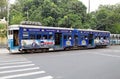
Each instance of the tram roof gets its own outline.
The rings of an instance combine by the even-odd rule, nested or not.
[[[79,29],[77,30],[86,31],[97,32],[108,32],[111,33],[108,31],[104,31],[98,30],[86,29]]]
[[[56,29],[69,30],[73,30],[73,28],[66,28],[56,27],[52,27],[44,26],[40,26],[28,25],[20,25],[20,27],[31,28],[39,28],[52,29]]]
[[[54,27],[42,26],[29,25],[11,25],[7,28],[11,30],[19,29],[19,27],[30,28],[40,28],[51,29],[55,29],[68,30],[74,30],[74,28],[66,28],[58,27]],[[111,33],[108,31],[104,31],[98,30],[86,29],[75,29],[81,31],[85,31],[98,32],[108,32]]]
[[[8,26],[8,29],[11,30],[19,30],[19,25],[12,25]]]
[[[117,37],[116,36],[120,37],[120,34],[110,34],[111,38],[113,36]]]

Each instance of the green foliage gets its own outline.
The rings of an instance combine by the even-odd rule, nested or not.
[[[7,12],[6,8],[6,4],[7,4],[6,0],[0,0],[0,19],[4,17],[6,17],[7,13],[5,12]],[[6,31],[5,28],[6,30],[6,25],[5,24],[1,24],[0,22],[0,37],[5,37],[6,35]]]
[[[89,28],[103,30],[107,30],[111,32],[112,33],[120,33],[120,4],[112,5],[101,5],[96,12],[86,13],[86,7],[83,3],[78,0],[16,0],[16,2],[15,4],[11,6],[10,20],[10,24],[18,24],[23,20],[27,20],[40,22],[43,24],[41,25],[57,27],[79,28],[83,29],[82,28],[88,29]]]
[[[14,9],[11,11],[10,20],[10,24],[19,24],[22,20],[23,22],[24,18],[21,12],[17,11]]]
[[[4,24],[0,24],[0,29],[4,29],[5,27],[5,25]]]
[[[86,9],[85,5],[84,5],[78,0],[17,0],[15,6],[14,4],[12,8],[11,7],[12,11],[11,12],[10,23],[13,24],[19,23],[19,21],[23,20],[38,21],[42,23],[42,25],[57,27],[59,26],[60,27],[68,27],[79,28],[83,28],[82,25],[84,22],[85,21]]]
[[[0,22],[0,37],[6,37],[7,33],[6,29],[6,25],[5,24],[1,24]]]
[[[115,4],[117,5],[105,5],[103,6],[102,4],[96,12],[95,15],[97,20],[96,21],[96,28],[102,30],[107,30],[111,32],[112,33],[120,33],[120,4]]]

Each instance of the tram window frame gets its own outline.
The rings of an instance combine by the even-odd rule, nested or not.
[[[42,39],[42,35],[41,34],[37,34],[36,38],[38,39]]]
[[[36,39],[36,35],[33,33],[34,34],[29,34],[29,39],[34,39]],[[33,37],[31,38],[31,35],[33,35]]]

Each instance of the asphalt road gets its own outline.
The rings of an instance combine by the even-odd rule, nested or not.
[[[39,53],[21,54],[10,54],[6,53],[4,54],[0,54],[0,79],[120,79],[120,46],[111,46],[111,47],[100,49],[79,50],[65,51],[53,52],[43,53]],[[1,50],[0,52],[2,52]]]

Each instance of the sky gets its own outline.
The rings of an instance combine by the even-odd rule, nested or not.
[[[120,0],[90,0],[90,11],[94,11],[98,9],[98,6],[102,4],[103,5],[104,5],[108,4],[113,5],[117,3],[120,3]],[[85,4],[88,9],[88,0],[79,0],[83,2],[83,4]],[[11,2],[9,3],[14,3],[15,0],[8,0]]]
[[[103,4],[101,5],[107,5],[108,4],[113,5],[117,3],[120,3],[120,0],[90,0],[90,7],[90,11],[94,11],[98,9],[99,5]],[[79,0],[83,2],[83,4],[85,4],[88,9],[88,2],[89,0]]]

